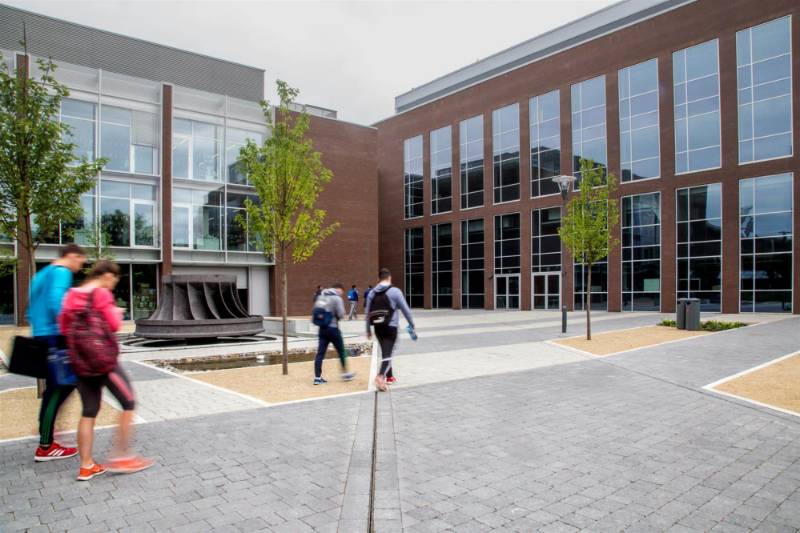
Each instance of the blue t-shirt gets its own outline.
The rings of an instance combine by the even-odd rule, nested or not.
[[[58,265],[51,264],[39,271],[34,277],[31,283],[27,316],[32,328],[32,336],[40,336],[59,335],[57,320],[62,307],[64,297],[72,285],[73,275],[68,268]]]

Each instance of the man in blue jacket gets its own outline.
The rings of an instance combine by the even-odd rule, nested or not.
[[[34,337],[44,341],[53,347],[63,344],[57,321],[65,295],[72,285],[74,273],[80,271],[86,260],[86,255],[82,248],[75,244],[68,244],[61,249],[59,258],[36,273],[31,283],[27,315]],[[38,462],[68,458],[77,454],[77,449],[70,447],[63,447],[54,441],[54,433],[55,423],[59,409],[68,396],[73,392],[75,386],[58,386],[48,377],[42,399],[39,416],[40,443],[35,452],[34,460]]]
[[[350,306],[348,316],[348,320],[357,319],[357,310],[359,298],[359,294],[356,285],[352,285],[351,289],[349,290],[347,295]]]

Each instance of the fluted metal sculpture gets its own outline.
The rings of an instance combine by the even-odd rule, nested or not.
[[[194,339],[253,335],[263,332],[262,316],[250,316],[240,301],[236,286],[236,277],[223,275],[172,275],[163,277],[160,302],[150,318],[136,320],[135,336],[153,339]]]

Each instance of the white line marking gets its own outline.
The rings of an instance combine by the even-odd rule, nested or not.
[[[769,366],[789,358],[800,355],[800,352],[793,352],[753,367],[721,379],[704,386],[703,388],[712,388],[742,376]]]
[[[796,412],[772,405],[764,403],[748,398],[711,388],[707,386],[702,388],[705,389],[712,393],[737,399],[741,401],[784,413],[793,416],[800,417],[800,413]]]

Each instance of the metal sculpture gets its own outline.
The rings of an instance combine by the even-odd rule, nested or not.
[[[244,336],[253,335],[263,332],[262,316],[250,316],[240,301],[236,286],[236,277],[223,275],[172,275],[163,277],[160,302],[150,318],[136,320],[135,336],[152,339],[193,339]]]

